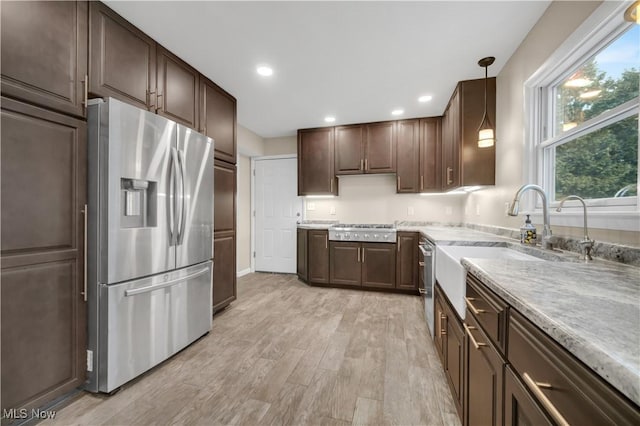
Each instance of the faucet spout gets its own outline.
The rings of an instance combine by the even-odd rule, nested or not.
[[[513,200],[509,207],[508,214],[511,216],[518,216],[520,199],[523,193],[529,190],[533,190],[539,194],[541,198],[543,207],[543,223],[542,244],[543,248],[551,250],[553,249],[552,236],[552,232],[550,226],[550,219],[548,199],[545,192],[540,186],[533,184],[526,184],[519,188],[515,195]]]
[[[557,212],[560,212],[564,204],[568,200],[577,200],[581,202],[583,207],[583,225],[584,239],[580,243],[584,251],[582,259],[587,261],[592,259],[591,254],[590,254],[593,247],[594,241],[590,239],[588,234],[587,215],[587,207],[584,199],[576,195],[569,195],[561,200],[559,205],[556,209]]]

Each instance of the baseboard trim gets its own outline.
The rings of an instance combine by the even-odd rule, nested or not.
[[[246,269],[239,271],[237,271],[237,276],[238,278],[248,274],[251,273],[251,268],[246,268]]]

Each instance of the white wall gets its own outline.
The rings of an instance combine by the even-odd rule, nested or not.
[[[340,176],[339,181],[339,196],[332,198],[305,198],[305,219],[312,219],[336,220],[347,223],[392,223],[396,220],[417,221],[458,222],[462,220],[463,201],[464,195],[436,195],[422,196],[415,194],[396,194],[396,176],[392,175],[368,175]],[[413,214],[409,216],[409,209],[413,209]]]
[[[264,139],[264,155],[269,156],[274,155],[297,154],[297,140],[296,136],[291,136],[287,137],[273,138],[268,138]]]
[[[524,83],[589,15],[600,5],[600,1],[553,1],[549,7],[497,76],[496,121],[496,187],[476,192],[468,196],[464,205],[464,214],[463,218],[464,222],[519,228],[523,222],[523,217],[508,217],[505,212],[505,203],[511,201],[518,188],[525,183],[522,169],[525,138]],[[603,241],[638,245],[640,234],[633,232],[598,230],[591,230],[591,237]],[[561,235],[582,236],[582,228],[567,228],[553,227],[554,234]],[[475,215],[477,207],[481,215]]]

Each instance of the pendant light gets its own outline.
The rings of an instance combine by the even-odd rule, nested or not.
[[[494,63],[496,57],[485,57],[478,61],[478,65],[485,68],[485,76],[484,99],[484,113],[482,121],[478,130],[478,147],[481,148],[493,147],[495,143],[495,131],[487,115],[487,91],[488,69],[489,66]]]

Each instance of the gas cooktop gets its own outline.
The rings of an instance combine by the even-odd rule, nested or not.
[[[336,241],[371,242],[395,243],[397,238],[395,226],[390,224],[337,224],[329,227],[329,240]]]

